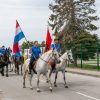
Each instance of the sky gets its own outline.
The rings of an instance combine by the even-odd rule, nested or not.
[[[45,40],[46,36],[47,28],[47,22],[51,12],[49,9],[48,5],[53,1],[51,0],[0,0],[0,46],[5,45],[7,47],[12,47],[15,34],[15,25],[16,19],[18,20],[21,27],[25,35],[28,40],[33,41],[38,40],[40,42],[44,40]],[[100,15],[100,0],[96,0],[96,6],[95,8],[97,9],[97,13],[96,13],[99,17]],[[96,21],[97,26],[100,27],[100,19],[97,23]],[[97,31],[93,33],[100,34],[100,28],[98,31]],[[21,44],[23,40],[19,43]]]

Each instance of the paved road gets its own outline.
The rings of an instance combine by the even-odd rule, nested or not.
[[[33,79],[33,83],[34,89],[32,90],[29,89],[28,81],[27,84],[27,88],[25,89],[22,88],[22,76],[18,76],[14,74],[12,74],[8,77],[10,78],[2,77],[0,75],[0,98],[1,98],[0,100],[100,100],[100,78],[91,77],[87,76],[78,75],[74,74],[66,73],[67,81],[69,88],[65,89],[62,83],[63,82],[62,75],[59,73],[58,79],[57,84],[58,82],[58,87],[53,87],[53,92],[51,93],[48,88],[48,84],[47,83],[46,84],[44,79],[42,79],[41,84],[41,92],[39,93],[36,92],[36,79]],[[53,80],[54,75],[53,74],[52,79],[53,81],[54,79]]]

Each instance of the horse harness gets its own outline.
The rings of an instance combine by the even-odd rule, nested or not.
[[[67,61],[70,61],[67,59],[65,59],[61,57],[66,63],[67,65]],[[67,52],[68,57],[69,59],[69,56]]]

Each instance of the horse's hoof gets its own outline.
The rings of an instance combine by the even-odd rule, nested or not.
[[[30,87],[31,90],[33,90],[33,87]]]
[[[58,84],[54,83],[54,87],[57,87],[57,85]]]
[[[4,76],[4,74],[1,75]]]
[[[26,86],[23,86],[23,88],[26,88]]]
[[[9,77],[7,74],[6,77]]]
[[[55,85],[54,83],[54,87],[57,87],[56,83]]]
[[[49,88],[52,93],[52,87]]]
[[[19,73],[16,74],[19,75]]]
[[[46,82],[47,83],[49,83],[48,79]]]
[[[37,92],[41,92],[39,88],[38,87]]]
[[[25,84],[24,86],[23,84],[23,88],[26,88]]]
[[[67,84],[66,86],[65,84],[65,88],[68,88]]]

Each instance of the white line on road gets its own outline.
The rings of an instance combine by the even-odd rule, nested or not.
[[[80,92],[75,92],[78,94],[91,99],[94,100],[100,100],[100,99],[98,99],[94,97],[84,94]]]

